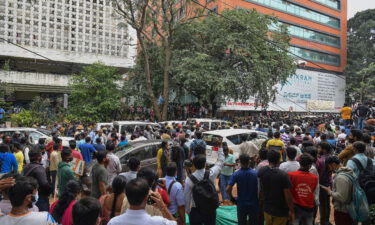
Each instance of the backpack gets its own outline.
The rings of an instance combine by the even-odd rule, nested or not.
[[[358,182],[354,177],[348,174],[343,173],[343,175],[347,177],[352,182],[353,190],[351,202],[347,205],[347,209],[350,216],[354,221],[358,222],[362,222],[366,221],[369,217],[369,206],[367,201],[365,192],[363,191]]]
[[[211,180],[209,179],[210,171],[206,170],[204,176],[204,177],[200,182],[195,176],[191,175],[189,177],[194,184],[193,188],[192,189],[192,193],[193,199],[197,208],[201,213],[208,214],[214,212],[219,206],[219,197],[217,192],[215,186]]]
[[[367,158],[367,164],[366,168],[363,168],[363,167],[359,160],[355,158],[352,158],[352,160],[360,171],[358,178],[358,183],[365,193],[369,204],[375,204],[375,173],[373,169],[373,164],[371,159]]]

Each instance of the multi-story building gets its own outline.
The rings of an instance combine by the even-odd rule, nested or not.
[[[280,23],[288,25],[288,29],[291,36],[290,47],[289,51],[296,57],[296,62],[303,62],[296,71],[296,74],[290,77],[286,85],[278,87],[279,91],[274,104],[271,104],[271,108],[275,110],[312,111],[319,111],[324,109],[331,111],[336,110],[343,105],[345,98],[345,79],[342,75],[346,65],[347,29],[347,0],[218,0],[209,4],[209,7],[219,12],[227,8],[232,9],[240,8],[253,9],[260,13],[276,16]],[[234,109],[240,110],[253,107],[251,100],[245,104],[230,102],[221,109],[227,110]],[[327,102],[319,102],[315,100],[321,100]]]
[[[136,50],[136,39],[135,32],[118,17],[110,1],[106,0],[50,0],[46,1],[22,0],[0,0],[0,65],[9,65],[11,70],[0,70],[0,80],[9,84],[16,93],[11,99],[21,103],[29,101],[34,97],[42,94],[53,98],[69,91],[67,87],[70,75],[79,72],[83,66],[99,61],[107,65],[118,67],[121,73],[126,73],[126,70],[134,65]]]

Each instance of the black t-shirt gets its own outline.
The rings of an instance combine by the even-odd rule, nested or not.
[[[269,166],[265,166],[260,169],[258,173],[260,180],[261,189],[264,195],[264,211],[269,214],[273,216],[284,217],[288,216],[289,210],[288,206],[285,199],[284,193],[284,189],[288,189],[291,188],[291,183],[288,174],[278,168],[270,168]]]

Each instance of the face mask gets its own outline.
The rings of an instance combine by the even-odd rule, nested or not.
[[[37,191],[36,195],[33,195],[32,198],[32,202],[33,204],[37,202],[39,198],[38,193]]]

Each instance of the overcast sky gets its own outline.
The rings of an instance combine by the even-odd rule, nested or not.
[[[356,12],[365,10],[371,8],[375,8],[375,0],[348,0],[348,19],[349,19],[354,16]]]

